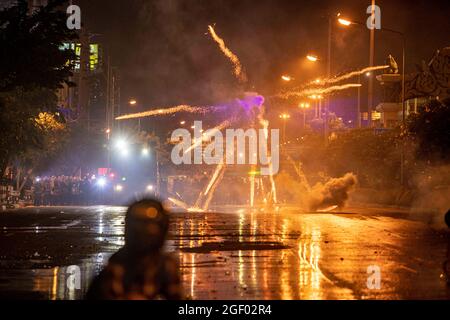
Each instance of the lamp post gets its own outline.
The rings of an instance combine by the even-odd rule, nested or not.
[[[402,103],[402,121],[403,127],[405,124],[405,120],[406,120],[405,116],[406,112],[405,97],[405,76],[406,54],[406,38],[404,33],[399,31],[387,28],[382,28],[378,30],[393,33],[399,35],[402,39],[402,99],[401,97]],[[349,26],[353,24],[361,26],[366,27],[363,23],[342,18],[339,18],[338,21],[341,25],[345,26]],[[373,57],[373,52],[374,48],[371,44],[370,56]],[[370,82],[373,82],[373,77],[369,77],[369,88],[370,86]],[[371,115],[369,111],[369,124],[371,121]],[[371,34],[372,32],[374,30],[371,30]],[[368,107],[371,108],[371,105]]]
[[[332,26],[334,19],[334,15],[329,14],[328,17],[328,30],[327,53],[327,78],[331,78],[331,67],[332,45]],[[325,108],[324,131],[324,138],[327,139],[329,130],[328,119],[330,104],[330,99],[329,96],[326,100],[325,104]],[[315,62],[319,60],[317,56],[311,54],[307,54],[307,59],[312,62]],[[319,100],[319,104],[321,103]]]
[[[305,131],[306,127],[306,113],[307,109],[311,108],[309,103],[305,103],[303,102],[299,104],[299,107],[302,109],[303,113],[303,128]]]
[[[130,99],[128,103],[130,107],[136,107],[138,104],[137,100],[135,99]],[[142,132],[141,131],[141,118],[138,118],[138,133]]]
[[[282,118],[283,123],[283,127],[282,136],[283,144],[286,140],[286,123],[289,118],[290,120],[290,115],[286,113],[284,113],[279,116],[280,118],[281,120]]]
[[[399,35],[402,39],[402,91],[401,95],[402,111],[402,125],[404,129],[406,122],[406,108],[405,85],[405,78],[406,56],[406,38],[404,33],[399,31],[387,28],[381,28],[380,31],[384,31],[392,33]],[[404,184],[404,146],[402,142],[401,155],[400,178],[400,182],[403,187]],[[340,19],[346,22],[346,23],[339,22],[344,26],[348,26],[352,24],[355,24],[363,26],[363,24],[359,22],[356,22],[344,19]],[[371,114],[369,114],[369,121],[371,121]],[[372,76],[370,79],[372,80]],[[373,1],[374,6],[374,0]]]

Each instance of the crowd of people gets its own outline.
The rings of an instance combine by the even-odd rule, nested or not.
[[[95,201],[96,192],[93,192],[94,185],[91,178],[87,176],[83,178],[76,176],[52,176],[50,177],[39,177],[35,179],[32,186],[32,190],[34,197],[34,206],[41,206],[66,205],[86,205],[93,204]]]

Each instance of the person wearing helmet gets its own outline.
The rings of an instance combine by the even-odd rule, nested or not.
[[[169,255],[165,254],[162,250],[169,229],[169,216],[159,201],[149,199],[145,199],[132,204],[128,209],[125,219],[125,245],[109,259],[108,264],[93,281],[86,295],[86,300],[142,300],[165,299],[173,300],[181,299],[182,293],[177,262]]]

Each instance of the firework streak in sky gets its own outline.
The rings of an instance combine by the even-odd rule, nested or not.
[[[354,71],[334,78],[325,79],[321,80],[320,81],[319,83],[326,83],[324,84],[336,83],[350,78],[364,74],[369,72],[386,69],[390,67],[386,65],[382,66],[380,66],[368,67],[361,70]],[[315,81],[310,84],[314,84],[318,82],[316,82]]]
[[[247,82],[247,77],[243,70],[241,63],[238,58],[230,49],[226,47],[224,40],[217,35],[214,29],[210,24],[208,28],[211,35],[214,40],[219,46],[221,50],[229,60],[233,63],[234,67],[233,73],[240,82],[243,83]]]
[[[361,84],[355,83],[349,83],[351,84],[346,84],[342,85],[334,86],[323,88],[316,88],[306,89],[299,91],[293,91],[287,92],[280,94],[277,95],[277,97],[285,98],[286,99],[293,96],[296,97],[306,97],[314,95],[330,94],[336,91],[347,90],[345,89],[361,87]]]
[[[156,116],[161,116],[168,115],[180,112],[195,113],[206,113],[212,111],[217,111],[213,108],[199,107],[195,107],[187,105],[181,105],[177,106],[168,108],[164,108],[137,113],[130,114],[117,117],[116,120],[123,120],[130,119],[147,117]]]

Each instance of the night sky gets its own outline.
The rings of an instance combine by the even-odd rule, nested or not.
[[[252,0],[79,0],[83,22],[91,32],[103,34],[103,40],[110,48],[113,64],[121,68],[122,76],[122,97],[124,101],[133,96],[146,106],[166,106],[183,103],[204,105],[227,100],[242,89],[257,91],[267,96],[282,89],[284,84],[280,79],[281,74],[289,74],[295,77],[298,84],[324,75],[326,70],[327,34],[328,30],[327,15],[340,12],[346,17],[365,23],[367,17],[366,10],[370,0],[314,1]],[[382,13],[382,27],[394,29],[405,32],[407,40],[407,71],[414,72],[422,60],[429,61],[436,49],[450,45],[450,1],[414,0],[402,1],[378,0]],[[367,66],[369,58],[369,29],[357,26],[345,28],[334,24],[332,67],[333,74]],[[216,31],[225,41],[228,46],[240,59],[248,74],[250,81],[246,88],[240,88],[231,73],[231,67],[207,32],[207,24],[215,24]],[[392,53],[401,67],[401,41],[397,35],[377,31],[375,64],[384,64],[387,54]],[[305,55],[309,52],[313,52],[325,59],[317,64],[305,63]]]

